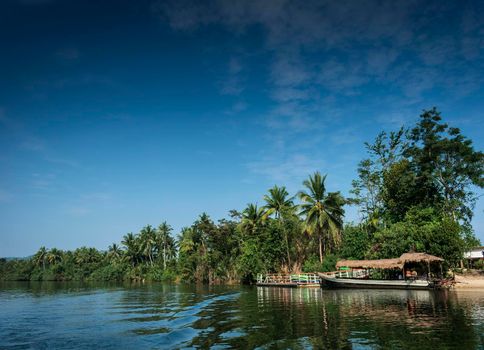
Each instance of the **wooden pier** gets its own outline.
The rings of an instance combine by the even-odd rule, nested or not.
[[[256,285],[259,286],[282,287],[296,288],[299,287],[320,287],[321,283],[320,277],[314,273],[302,273],[298,274],[258,274],[257,279]]]

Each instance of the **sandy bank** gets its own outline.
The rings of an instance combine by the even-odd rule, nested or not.
[[[458,289],[466,289],[470,288],[474,289],[475,288],[484,289],[484,275],[482,274],[473,275],[465,274],[455,274],[455,288]]]

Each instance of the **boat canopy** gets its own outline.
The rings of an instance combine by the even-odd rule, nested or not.
[[[403,262],[403,263],[416,262],[425,262],[429,263],[434,262],[441,262],[445,259],[425,253],[405,253],[400,256],[399,260]]]
[[[398,258],[389,259],[369,260],[341,260],[337,262],[336,266],[337,268],[346,267],[355,269],[356,268],[363,268],[386,269],[402,269],[406,263],[419,262],[425,262],[427,263],[444,261],[444,259],[425,253],[404,253]]]
[[[337,262],[336,267],[339,268],[343,267],[356,268],[364,268],[387,269],[403,269],[404,264],[398,257],[393,259],[366,260],[341,260]]]

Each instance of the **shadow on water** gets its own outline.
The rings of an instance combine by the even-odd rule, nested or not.
[[[337,290],[210,286],[152,284],[58,283],[14,283],[0,284],[0,348],[12,349],[31,348],[160,348],[250,348],[273,349],[281,348],[370,349],[483,349],[484,319],[484,292],[452,292],[381,290]]]

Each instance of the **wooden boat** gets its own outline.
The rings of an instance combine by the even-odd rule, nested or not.
[[[425,289],[434,288],[434,282],[425,280],[375,280],[367,279],[347,278],[333,277],[324,274],[320,274],[322,286],[330,288],[358,288],[363,289],[367,288],[378,289]]]
[[[336,266],[341,270],[330,273],[320,273],[321,283],[323,287],[334,288],[353,288],[404,289],[424,289],[437,288],[443,285],[441,263],[444,259],[424,253],[405,253],[401,257],[394,259],[366,260],[340,260]],[[371,278],[374,271],[388,271],[387,275],[398,276],[396,278],[380,279]],[[440,263],[440,276],[431,272],[431,264]],[[418,268],[420,272],[420,276],[415,272]]]

